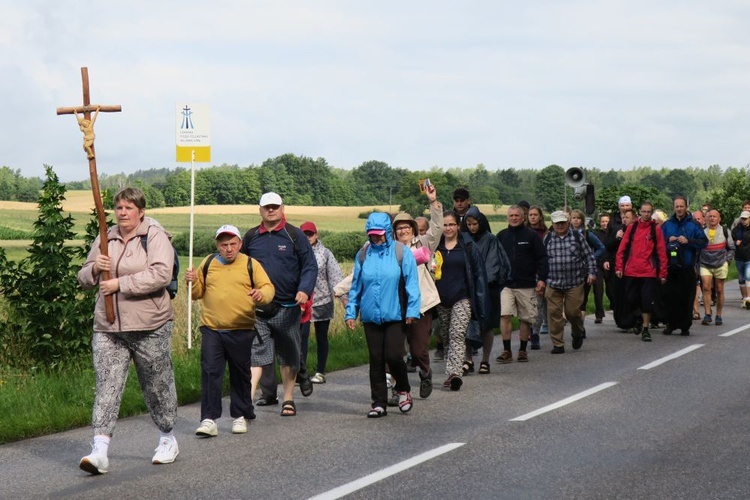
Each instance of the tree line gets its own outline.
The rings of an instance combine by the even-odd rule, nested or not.
[[[548,210],[556,209],[566,204],[576,206],[572,188],[566,186],[563,179],[566,168],[553,164],[540,169],[515,169],[488,170],[482,163],[472,168],[434,168],[418,171],[392,166],[382,161],[367,161],[350,170],[333,167],[324,159],[286,154],[265,160],[261,165],[238,166],[225,164],[197,170],[195,198],[197,205],[214,205],[256,204],[263,192],[276,191],[291,205],[354,206],[390,205],[412,213],[421,212],[425,202],[418,188],[418,181],[428,177],[436,187],[444,205],[450,206],[452,193],[456,187],[463,186],[469,190],[475,203],[499,205],[515,203],[522,199]],[[587,180],[597,189],[597,208],[615,208],[619,187],[643,188],[645,195],[653,195],[655,205],[669,209],[671,197],[684,194],[694,204],[709,202],[720,206],[726,190],[736,193],[748,185],[749,167],[723,169],[716,164],[705,168],[690,167],[679,169],[640,167],[629,170],[604,170],[597,168],[584,168]],[[109,194],[124,186],[137,186],[144,190],[151,207],[174,206],[188,206],[190,201],[190,171],[178,166],[174,169],[140,170],[132,174],[100,175],[100,186]],[[19,174],[4,166],[0,176],[0,199],[20,199],[22,182]],[[90,180],[66,183],[67,189],[90,189]],[[30,184],[41,185],[41,180],[33,179]],[[612,198],[602,199],[605,192]]]

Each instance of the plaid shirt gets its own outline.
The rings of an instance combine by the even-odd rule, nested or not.
[[[569,227],[567,235],[560,237],[552,230],[546,238],[546,246],[548,258],[548,273],[547,286],[557,289],[569,289],[581,285],[586,279],[588,275],[596,275],[596,263],[591,248],[581,235],[577,238]]]

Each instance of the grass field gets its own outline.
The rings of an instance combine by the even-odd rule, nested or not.
[[[374,209],[385,211],[398,211],[398,204],[392,206],[332,207],[285,206],[285,213],[290,223],[297,225],[309,220],[313,220],[320,231],[363,231],[365,220],[357,218],[359,214]],[[194,230],[214,230],[224,224],[236,225],[242,231],[258,224],[260,220],[257,205],[211,205],[195,207],[194,220]],[[27,203],[0,201],[0,225],[19,230],[30,231],[38,216],[36,203]],[[71,213],[76,222],[74,230],[80,237],[85,233],[84,229],[89,220],[91,211],[94,205],[90,191],[68,191],[62,210]],[[189,232],[190,207],[171,207],[169,208],[146,209],[147,215],[156,219],[172,234]],[[496,210],[490,204],[477,206],[486,214],[505,213],[505,207],[501,207]],[[0,243],[5,248],[15,246],[26,246],[29,242],[24,240],[14,241],[5,240]]]

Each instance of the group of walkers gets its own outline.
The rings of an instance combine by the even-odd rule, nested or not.
[[[444,210],[433,185],[425,185],[430,218],[372,212],[365,225],[366,242],[355,255],[353,272],[344,278],[333,254],[321,244],[313,221],[297,227],[287,223],[280,195],[266,192],[259,201],[261,223],[242,234],[236,226],[225,225],[216,230],[216,252],[185,272],[193,300],[201,300],[201,420],[196,436],[218,436],[224,370],[229,366],[231,432],[247,433],[247,420],[255,419],[254,406],[279,405],[275,363],[279,364],[282,382],[281,417],[296,416],[295,383],[304,397],[313,393],[313,385],[326,383],[327,337],[337,297],[345,304],[345,324],[353,330],[361,320],[369,354],[370,406],[366,414],[370,418],[386,417],[389,405],[407,414],[414,405],[408,373],[418,371],[420,399],[428,398],[433,390],[434,369],[428,352],[432,335],[438,337],[434,361],[445,360],[443,388],[459,392],[467,374],[475,372],[474,357],[482,350],[477,374],[488,375],[495,331],[500,329],[502,346],[497,363],[529,362],[528,349],[541,349],[540,335],[549,334],[553,354],[565,354],[564,325],[570,324],[572,349],[581,349],[586,338],[585,319],[588,294],[594,290],[596,324],[604,319],[603,294],[607,295],[617,327],[640,335],[642,341],[651,341],[650,328],[665,323],[664,334],[690,335],[697,290],[703,290],[704,324],[722,324],[723,286],[731,259],[736,255],[744,304],[750,305],[750,200],[729,232],[720,224],[720,213],[707,207],[704,228],[683,197],[674,198],[673,215],[655,220],[653,204],[644,201],[637,215],[628,196],[620,197],[616,213],[600,215],[600,229],[589,230],[583,211],[552,211],[548,228],[542,208],[521,201],[507,208],[508,227],[494,235],[487,218],[473,203],[465,187],[454,190],[452,210]],[[166,288],[172,278],[174,254],[169,235],[155,220],[145,216],[146,199],[140,189],[124,188],[114,197],[116,224],[107,234],[107,257],[100,252],[98,239],[78,275],[83,288],[100,287],[94,314],[93,358],[96,375],[92,452],[80,461],[80,468],[95,475],[108,472],[108,450],[132,358],[149,411],[161,434],[152,463],[172,463],[180,452],[173,432],[177,401],[170,350],[173,308]],[[312,377],[306,362],[311,326],[315,328],[318,364]],[[513,318],[518,319],[520,343],[515,357],[511,345]],[[712,316],[711,289],[715,289],[716,317]]]

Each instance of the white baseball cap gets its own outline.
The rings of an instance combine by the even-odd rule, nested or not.
[[[232,225],[222,225],[216,232],[215,239],[217,239],[223,234],[231,234],[235,236],[240,239],[242,239],[240,232],[238,228]]]
[[[275,192],[267,192],[260,197],[259,206],[264,207],[268,205],[283,205],[282,199],[280,195]]]

